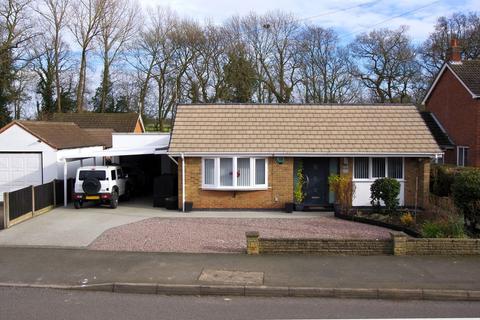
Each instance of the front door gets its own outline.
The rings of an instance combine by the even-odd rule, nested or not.
[[[308,206],[324,206],[329,204],[328,175],[329,177],[329,158],[303,158],[303,163],[305,179],[305,184],[304,191],[306,195],[305,197],[304,204]]]

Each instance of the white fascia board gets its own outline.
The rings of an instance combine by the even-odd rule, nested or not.
[[[374,157],[380,157],[384,156],[393,157],[421,157],[434,158],[444,153],[440,150],[435,153],[412,153],[372,152],[350,152],[318,153],[314,152],[310,153],[296,153],[274,152],[263,152],[259,153],[245,152],[186,152],[182,153],[174,152],[167,152],[168,155],[173,156],[180,156],[182,155],[190,157],[210,157],[233,156],[243,156],[254,157],[258,156],[267,157],[367,157],[365,156]]]
[[[155,154],[156,150],[155,147],[148,147],[150,148],[128,149],[116,149],[112,148],[99,151],[94,151],[87,153],[83,153],[71,154],[67,156],[62,158],[63,159],[70,161],[81,159],[99,157],[106,157],[136,155],[142,155]]]

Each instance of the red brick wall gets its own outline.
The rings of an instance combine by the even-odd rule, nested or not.
[[[140,120],[137,120],[136,125],[134,131],[134,133],[143,133],[142,125],[141,124]]]
[[[293,202],[293,158],[285,158],[284,164],[278,164],[271,158],[268,159],[268,190],[254,191],[220,191],[202,190],[201,185],[202,173],[201,158],[191,158],[185,158],[186,164],[186,201],[192,201],[194,209],[279,209],[284,208],[286,202]],[[179,205],[181,208],[182,202],[182,168],[181,159],[179,159],[178,186],[179,184]]]
[[[434,113],[455,143],[460,146],[469,146],[468,164],[474,166],[480,166],[480,129],[479,125],[480,109],[480,100],[473,99],[471,95],[450,70],[446,69],[439,80],[426,103],[426,110],[430,111]],[[456,164],[456,150],[454,151],[447,151],[446,156],[445,163]]]
[[[429,195],[430,179],[430,164],[431,162],[429,158],[405,158],[405,195],[404,193],[405,201],[405,205],[411,207],[415,207],[415,197],[417,197],[417,203],[416,203],[418,207],[424,207],[428,200]],[[417,188],[417,177],[418,179],[418,191]]]

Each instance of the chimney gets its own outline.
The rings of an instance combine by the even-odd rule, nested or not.
[[[448,58],[449,62],[456,63],[461,63],[461,50],[458,39],[456,38],[452,38],[450,42],[450,46],[448,54]]]

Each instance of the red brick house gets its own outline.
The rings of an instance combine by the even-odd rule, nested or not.
[[[304,205],[308,207],[325,207],[331,205],[334,199],[328,188],[328,176],[332,174],[345,173],[351,174],[356,187],[356,195],[352,200],[354,206],[370,206],[370,186],[379,177],[397,178],[401,185],[400,204],[406,206],[422,206],[429,194],[429,171],[431,159],[440,156],[442,152],[415,106],[411,105],[299,105],[213,104],[209,105],[178,105],[176,114],[168,154],[178,159],[179,206],[184,208],[186,202],[193,202],[193,208],[202,209],[280,209],[293,201],[296,168],[301,164],[306,178]]]
[[[480,60],[461,61],[458,47],[454,40],[452,48],[452,59],[443,66],[423,101],[426,111],[431,113],[437,122],[439,127],[447,134],[452,144],[450,147],[446,146],[441,146],[445,153],[444,162],[450,164],[461,166],[475,166],[480,167]]]

